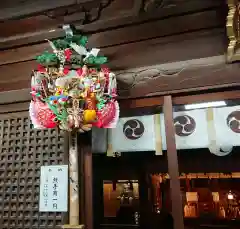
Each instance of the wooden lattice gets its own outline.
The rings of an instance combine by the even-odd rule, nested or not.
[[[35,130],[30,127],[30,122],[27,113],[19,113],[0,116],[0,229],[9,229],[14,228],[18,229],[47,228],[59,228],[63,223],[63,213],[47,213],[39,212],[38,208],[39,198],[40,174],[40,165],[46,165],[65,164],[64,161],[65,156],[64,149],[64,137],[62,133],[54,129],[48,130]]]

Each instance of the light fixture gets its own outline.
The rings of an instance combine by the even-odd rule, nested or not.
[[[234,198],[234,196],[230,190],[227,195],[228,200],[233,200]]]
[[[224,101],[215,101],[211,102],[202,103],[194,104],[188,104],[184,106],[186,110],[197,109],[212,107],[215,107],[226,106],[226,102]]]

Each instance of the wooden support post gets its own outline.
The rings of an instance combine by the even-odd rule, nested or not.
[[[78,151],[77,138],[77,134],[71,133],[70,136],[70,145],[71,143],[69,150],[69,157],[70,185],[70,214],[69,221],[70,225],[79,225],[79,197],[78,180],[79,182],[78,175]]]
[[[92,156],[91,147],[86,146],[84,150],[84,174],[85,192],[85,223],[86,229],[93,229],[93,182],[92,163]]]
[[[165,122],[166,136],[167,154],[168,166],[168,170],[170,177],[171,200],[172,208],[172,214],[174,221],[174,229],[184,229],[183,213],[182,204],[182,199],[180,187],[179,173],[177,152],[175,138],[175,130],[173,120],[173,116],[172,97],[170,96],[164,96],[164,103],[163,107]]]
[[[64,225],[64,228],[70,228],[68,229],[79,228],[83,228],[83,225],[79,225],[79,187],[78,166],[78,148],[77,137],[77,133],[69,133],[69,182],[70,188],[69,201],[70,199],[69,206],[69,225]]]

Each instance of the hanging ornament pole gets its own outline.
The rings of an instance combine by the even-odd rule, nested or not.
[[[65,228],[82,228],[85,226],[83,225],[79,225],[79,190],[78,161],[78,149],[77,132],[70,132],[69,135],[69,187],[69,217],[69,225],[65,225]],[[66,36],[72,36],[73,34],[71,29],[69,25],[66,25],[62,27],[65,30]]]
[[[70,178],[69,176],[70,182],[70,200],[69,223],[74,226],[79,225],[79,197],[78,180],[79,182],[78,175],[78,154],[77,137],[77,133],[70,133],[69,135],[70,141],[69,156],[69,172]]]
[[[31,83],[31,90],[32,98],[29,108],[29,112],[32,123],[36,129],[57,128],[69,132],[68,139],[69,137],[69,224],[63,226],[68,229],[79,228],[83,228],[83,225],[79,225],[80,221],[79,217],[81,200],[79,194],[78,144],[77,141],[78,133],[82,133],[91,130],[92,126],[100,128],[112,128],[116,127],[119,116],[119,106],[116,100],[116,76],[106,68],[101,66],[107,62],[107,57],[98,55],[100,50],[96,48],[89,49],[87,46],[87,37],[79,34],[75,34],[69,25],[64,25],[63,30],[65,31],[66,37],[62,39],[52,40],[47,40],[53,51],[51,52],[46,51],[35,58],[39,64],[37,70],[33,71]]]
[[[78,150],[77,133],[75,132],[70,132],[69,135],[69,187],[70,192],[69,199],[69,225],[65,225],[64,228],[82,228],[85,226],[83,225],[79,225],[79,187],[78,166]]]

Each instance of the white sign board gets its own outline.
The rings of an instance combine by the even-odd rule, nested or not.
[[[41,166],[40,190],[39,207],[39,211],[42,212],[67,212],[68,202],[68,166],[66,165],[56,165],[52,166]]]

